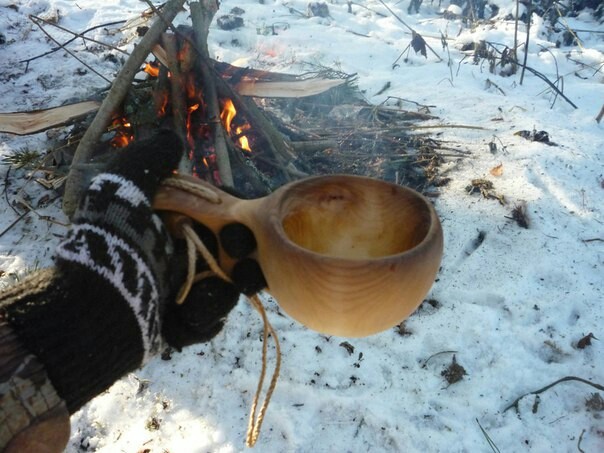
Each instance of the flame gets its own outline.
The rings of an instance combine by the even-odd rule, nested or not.
[[[169,100],[169,96],[166,94],[160,99],[160,104],[158,108],[158,113],[160,118],[164,117],[166,114]]]
[[[232,135],[232,122],[236,116],[237,112],[232,100],[228,99],[224,103],[223,109],[221,113],[221,119],[223,126],[228,134]],[[249,139],[243,134],[252,127],[248,124],[236,127],[235,130],[235,138],[238,138],[239,146],[244,150],[250,152],[252,151],[249,143]]]
[[[187,108],[186,127],[187,141],[192,151],[195,145],[195,141],[192,124],[192,114],[200,108],[200,103],[195,103],[197,104],[189,105]]]
[[[203,90],[191,67],[190,55],[191,51],[185,44],[178,54],[178,58],[182,71],[181,84],[185,93],[181,93],[186,103],[185,119],[187,152],[193,164],[194,172],[207,179],[211,179],[216,183],[220,183],[220,179],[212,137],[214,118],[209,118]],[[227,135],[237,147],[243,151],[251,152],[251,138],[249,134],[252,127],[238,112],[232,99],[220,99],[220,122]],[[111,146],[119,148],[129,145],[134,139],[134,129],[125,116],[121,115],[114,118],[111,129],[115,134],[111,141]],[[162,89],[154,90],[153,97],[157,114],[158,124],[171,124],[171,91],[162,84]],[[159,78],[161,65],[156,62],[147,62],[142,69],[151,78]],[[173,74],[164,68],[168,87]],[[160,84],[155,79],[154,84]]]
[[[235,116],[237,112],[233,103],[231,99],[227,99],[224,104],[224,106],[220,116],[222,121],[223,126],[227,133],[231,134],[231,123]]]
[[[242,149],[246,151],[251,152],[252,151],[247,136],[243,135],[247,130],[251,129],[251,125],[247,124],[244,126],[237,127],[236,132],[237,136],[239,136],[239,144]]]
[[[116,134],[110,143],[112,147],[118,148],[122,148],[127,146],[134,140],[134,136],[132,130],[132,126],[130,122],[124,117],[117,117],[112,121],[112,125],[111,129],[116,131]]]
[[[154,64],[147,62],[142,70],[152,77],[158,77],[160,72],[158,64]]]
[[[190,102],[194,102],[198,103],[201,99],[201,95],[200,90],[198,90],[195,83],[195,79],[192,73],[188,75],[185,85],[186,92],[187,94],[187,98]]]

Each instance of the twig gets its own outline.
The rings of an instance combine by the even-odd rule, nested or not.
[[[488,78],[486,80],[487,87],[492,86],[496,88],[502,95],[506,96],[506,93],[494,82]]]
[[[167,20],[167,19],[163,14],[164,9],[166,5],[165,3],[156,7],[150,0],[142,0],[149,6],[149,10],[153,14],[157,15],[161,19],[168,24],[167,26],[173,33],[177,34],[177,30],[174,26],[171,20]]]
[[[604,30],[600,30],[584,29],[579,29],[575,28],[574,31],[577,32],[581,32],[599,34],[604,34]]]
[[[482,426],[477,418],[475,420],[480,428],[482,433],[487,441],[487,442],[491,448],[495,453],[500,453],[500,451],[496,444],[495,444],[486,431]]]
[[[585,453],[583,449],[582,450],[581,445],[583,438],[583,437],[586,431],[587,430],[583,429],[582,432],[579,437],[577,445],[577,448],[580,453]]]
[[[541,79],[545,82],[569,104],[576,109],[578,108],[561,90],[556,87],[554,83],[549,80],[546,76],[532,68],[523,64],[523,68],[530,72]]]
[[[594,76],[601,71],[604,66],[604,63],[601,63],[597,68],[593,65],[580,61],[569,56],[566,56],[567,60],[576,63],[576,64],[581,66],[584,68],[588,68],[593,70],[592,77]]]
[[[410,50],[411,44],[408,44],[405,48],[399,55],[396,60],[392,63],[392,68],[394,69],[398,62],[403,56],[406,53]]]
[[[578,108],[570,99],[561,92],[561,90],[556,87],[554,83],[549,80],[546,76],[532,68],[526,65],[527,64],[518,63],[524,68],[531,73],[541,79],[547,84],[555,91],[567,102],[576,109]],[[494,45],[498,43],[493,43],[489,42],[488,44],[497,52],[500,54],[503,53],[499,51],[499,49]]]
[[[416,31],[411,27],[396,14],[383,0],[379,0],[382,5],[401,23],[413,33]]]
[[[516,10],[515,19],[514,36],[514,40],[513,53],[514,61],[517,61],[518,36],[518,32],[519,12],[519,5],[520,1],[516,0]]]
[[[450,128],[464,129],[481,130],[488,130],[487,128],[478,126],[462,125],[432,125],[418,126],[412,125],[407,127],[409,128],[407,129],[414,130],[427,129]]]
[[[408,102],[416,105],[419,107],[425,108],[427,109],[432,108],[436,108],[436,105],[430,105],[422,104],[412,100],[395,96],[389,96],[379,105],[384,105],[387,101],[391,99],[395,99],[404,102]]]
[[[62,45],[44,29],[35,16],[31,15],[29,17],[32,22],[37,26],[38,26],[43,33],[56,44],[64,50],[71,56],[91,71],[97,75],[110,84],[111,82],[109,79],[93,68],[82,60],[71,51]]]
[[[135,48],[115,79],[109,92],[91,124],[82,138],[75,152],[72,163],[72,169],[67,180],[63,202],[63,209],[67,215],[73,214],[79,200],[83,187],[78,187],[81,182],[81,173],[79,177],[73,170],[73,164],[89,162],[94,146],[98,141],[129,90],[135,75],[154,45],[171,22],[181,10],[185,0],[170,0],[162,10],[162,16],[154,22]]]
[[[321,151],[330,148],[337,148],[338,144],[336,141],[327,139],[328,140],[320,140],[298,141],[292,141],[291,144],[292,147],[296,153],[305,153],[310,152]]]
[[[441,351],[434,354],[427,358],[422,365],[421,368],[426,368],[427,365],[430,360],[435,357],[439,355],[446,354],[455,354],[459,352],[457,351],[452,350],[449,350],[445,351]]]
[[[412,32],[412,35],[415,35],[417,32],[405,22],[395,13],[390,8],[383,0],[379,0],[380,3],[401,23]],[[427,44],[424,39],[424,42],[427,48],[429,48],[432,53],[440,60],[438,61],[443,61],[441,57],[436,53],[432,47]]]
[[[599,124],[604,116],[604,105],[603,105],[599,113],[596,118],[596,120]]]
[[[556,72],[556,83],[560,82],[562,86],[562,87],[559,92],[562,92],[564,88],[564,80],[563,76],[560,76],[558,64],[556,56],[547,48],[545,46],[539,45],[539,46],[543,51],[547,51],[552,57],[555,64]],[[550,108],[553,108],[557,99],[558,95],[558,93],[556,93],[553,100]]]
[[[532,0],[529,0],[527,7],[527,23],[526,38],[522,68],[520,80],[519,84],[522,85],[524,77],[526,66],[529,50],[529,46],[530,32],[531,24],[532,4]]]
[[[6,233],[9,231],[31,211],[28,210],[23,213],[19,215],[19,217],[10,224],[6,229],[1,232],[0,233],[0,237],[1,237]]]
[[[16,213],[14,214],[20,215],[20,214],[16,208],[10,203],[8,196],[8,186],[9,182],[8,177],[9,179],[9,174],[12,168],[12,165],[9,165],[8,169],[5,176],[3,193],[5,197],[7,205]]]
[[[33,16],[38,20],[73,35],[74,37],[64,42],[58,46],[40,55],[19,61],[19,63],[26,63],[28,66],[30,62],[48,55],[62,49],[69,44],[79,38],[104,46],[122,53],[129,56],[129,53],[117,47],[85,36],[85,34],[96,29],[126,23],[126,20],[117,21],[99,25],[89,28],[80,33],[76,33],[72,31],[37,16]]]
[[[59,221],[55,219],[50,216],[39,214],[35,208],[22,199],[17,202],[23,206],[30,212],[33,212],[38,218],[38,219],[46,221],[63,227],[67,227],[70,225]],[[50,204],[61,197],[58,194],[54,199],[50,200]]]
[[[357,36],[366,38],[370,38],[370,35],[363,34],[355,31],[353,30],[346,30],[346,32],[350,33]]]
[[[381,17],[387,17],[387,15],[380,12],[374,10],[362,4],[354,2],[350,2],[351,6],[352,5],[358,6],[367,10]]]
[[[203,0],[198,2],[191,2],[190,6],[192,23],[195,30],[195,42],[198,55],[198,60],[201,67],[200,71],[206,104],[209,123],[212,132],[217,164],[221,179],[221,184],[228,187],[235,187],[224,129],[220,121],[220,108],[215,80],[215,72],[209,56],[209,51],[207,45],[207,39],[209,32],[209,27],[218,9],[218,3],[214,0]]]
[[[575,39],[578,46],[581,50],[585,50],[581,42],[581,41],[574,30],[570,28],[570,27],[567,22],[564,18],[564,14],[560,11],[560,8],[556,4],[555,9],[558,14],[558,18],[560,22],[574,38]]]
[[[546,391],[560,383],[570,381],[577,381],[591,386],[599,390],[604,391],[604,385],[594,383],[585,379],[573,376],[566,376],[538,390],[526,393],[517,398],[514,402],[507,406],[502,412],[505,412],[512,408],[515,408],[516,413],[519,414],[519,409],[518,405],[521,399],[529,395],[538,395]]]

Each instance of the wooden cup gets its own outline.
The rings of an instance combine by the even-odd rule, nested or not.
[[[212,192],[219,201],[213,203],[184,190],[163,186],[154,200],[155,209],[183,214],[207,226],[217,233],[224,225],[234,222],[243,223],[254,232],[258,245],[256,257],[268,282],[268,291],[289,315],[311,329],[327,334],[351,337],[367,336],[395,326],[412,313],[422,301],[433,283],[442,258],[443,236],[440,222],[432,205],[425,197],[410,189],[371,178],[343,175],[309,177],[286,185],[265,197],[253,200],[238,199],[198,179],[184,176],[178,176]],[[221,250],[219,262],[228,273],[232,267],[233,261]]]

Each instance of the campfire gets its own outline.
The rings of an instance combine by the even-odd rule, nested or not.
[[[427,112],[413,112],[382,106],[370,106],[352,87],[354,76],[323,67],[302,75],[283,74],[238,67],[211,59],[207,47],[207,36],[218,7],[214,0],[190,3],[192,26],[182,26],[166,31],[182,5],[183,0],[173,0],[155,13],[160,17],[147,31],[126,62],[91,124],[80,141],[74,156],[63,200],[64,209],[70,215],[90,176],[90,165],[107,131],[111,132],[111,147],[119,148],[162,127],[172,128],[181,136],[187,147],[187,159],[181,164],[181,172],[194,175],[217,186],[231,187],[247,198],[263,196],[286,183],[304,176],[325,173],[351,173],[388,179],[424,190],[436,177],[435,169],[440,159],[436,151],[439,144],[417,135],[411,137],[404,125],[434,117]],[[133,85],[134,75],[141,74],[141,68],[147,80]],[[428,175],[428,180],[416,181],[421,173]]]
[[[71,214],[84,187],[102,165],[103,157],[160,128],[170,128],[178,133],[186,144],[188,153],[179,170],[218,186],[233,188],[245,198],[264,196],[285,183],[307,176],[334,173],[355,174],[380,178],[409,186],[429,195],[437,195],[434,187],[447,182],[437,174],[444,148],[440,142],[414,131],[416,122],[434,118],[430,113],[430,106],[417,105],[413,111],[403,109],[405,99],[388,99],[389,105],[370,105],[355,86],[355,76],[328,67],[312,66],[301,76],[238,67],[210,58],[207,46],[208,29],[218,9],[216,1],[190,2],[192,25],[175,28],[170,24],[183,5],[184,0],[171,0],[153,14],[159,17],[146,32],[125,63],[102,102],[86,101],[41,111],[0,114],[0,131],[22,134],[33,133],[63,124],[76,124],[66,144],[57,145],[63,150],[77,144],[73,157],[62,151],[56,161],[68,166],[70,175],[66,178],[58,170],[54,179],[50,169],[44,186],[58,188],[64,180],[63,206],[66,213]],[[85,117],[97,112],[90,124]]]
[[[147,76],[149,89],[142,90],[142,95],[128,96],[112,120],[113,137],[110,145],[115,148],[124,147],[137,138],[142,137],[159,128],[170,128],[180,135],[187,148],[187,160],[180,169],[219,186],[244,188],[253,196],[265,195],[274,187],[290,180],[285,169],[293,157],[291,146],[257,107],[252,99],[241,96],[239,92],[253,93],[254,86],[269,78],[280,78],[283,83],[288,76],[251,70],[213,61],[208,57],[207,44],[200,35],[207,36],[207,28],[215,10],[196,18],[201,24],[197,28],[180,26],[176,33],[166,31],[152,48],[156,61],[147,61],[143,69]],[[290,82],[304,83],[307,91],[311,94],[317,90],[317,84],[310,84],[302,80],[290,80]],[[328,86],[340,85],[344,79],[328,81]],[[259,176],[263,175],[270,184],[261,182]],[[319,84],[318,89],[322,91],[324,85]]]

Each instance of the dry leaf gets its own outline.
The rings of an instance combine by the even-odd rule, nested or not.
[[[412,37],[411,46],[416,53],[421,53],[426,59],[427,57],[426,43],[423,37],[419,34],[415,32],[412,32]]]
[[[597,340],[598,340],[591,332],[578,341],[577,346],[579,349],[583,349],[592,344],[591,341],[592,339]]]
[[[529,221],[527,213],[527,209],[526,202],[521,202],[513,208],[512,213],[512,219],[515,220],[520,227],[527,229],[529,228]]]
[[[502,163],[494,167],[490,170],[490,174],[497,177],[501,176],[503,173],[503,165]]]
[[[347,354],[352,355],[354,352],[355,347],[348,342],[344,341],[345,342],[340,343],[340,346],[344,348],[349,353]]]
[[[464,375],[467,375],[465,368],[457,363],[455,355],[453,355],[452,361],[450,365],[446,369],[441,372],[441,375],[448,381],[449,385],[453,384],[462,380]]]

